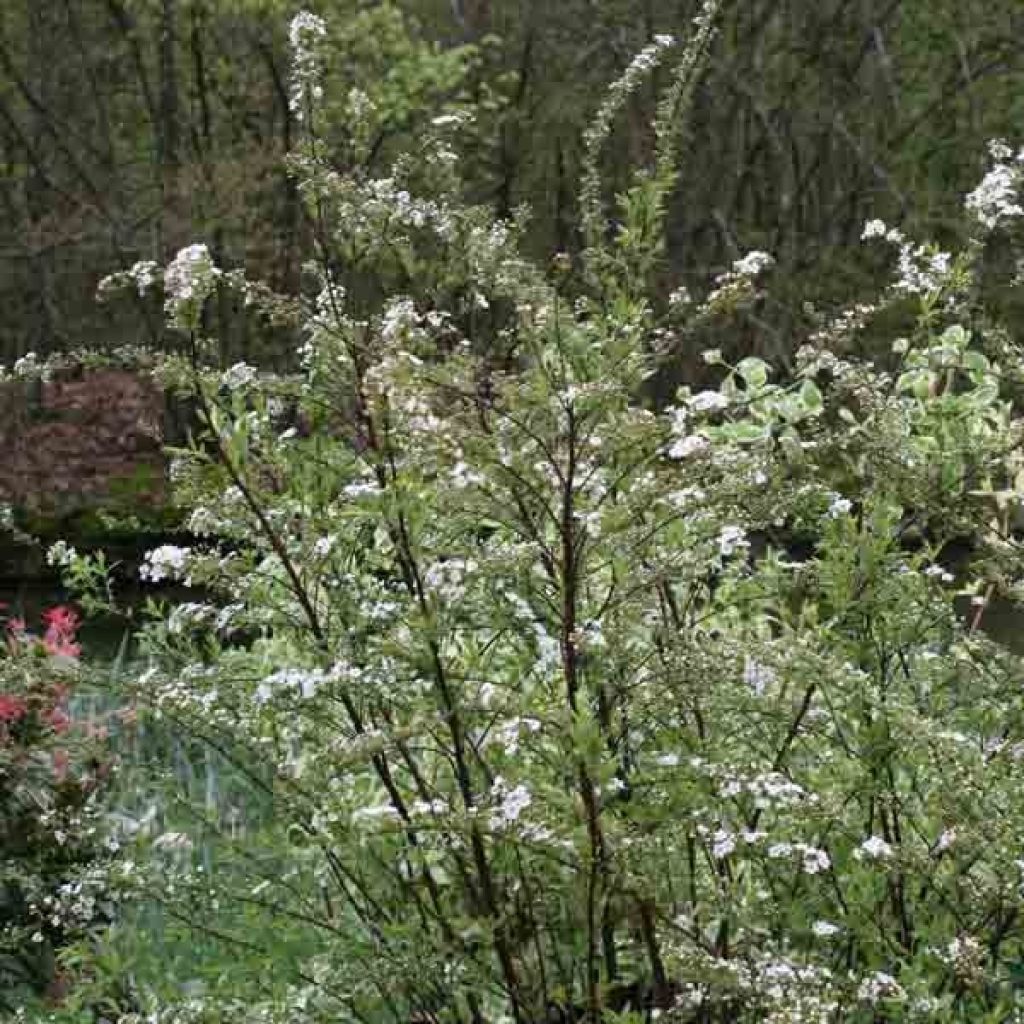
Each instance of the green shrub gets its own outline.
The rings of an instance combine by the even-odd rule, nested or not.
[[[870,223],[868,243],[894,246],[899,268],[888,295],[835,317],[782,380],[764,361],[705,355],[721,383],[660,410],[644,401],[645,384],[694,323],[751,299],[769,257],[750,253],[697,304],[680,293],[666,310],[648,300],[685,111],[716,4],[708,3],[658,110],[656,167],[639,172],[610,223],[597,164],[628,94],[671,49],[667,39],[640,54],[593,123],[583,198],[589,247],[581,285],[559,265],[547,276],[518,255],[515,227],[459,202],[456,172],[443,147],[401,160],[384,179],[331,167],[313,138],[292,161],[321,245],[318,294],[306,306],[302,373],[277,377],[240,364],[221,374],[203,366],[202,303],[219,287],[255,288],[220,274],[200,246],[184,251],[162,277],[169,320],[190,337],[193,358],[164,364],[164,377],[195,397],[207,431],[174,465],[175,488],[196,544],[151,551],[145,578],[186,580],[206,596],[157,618],[142,638],[152,663],[135,688],[156,713],[182,723],[272,794],[280,830],[275,857],[238,855],[224,871],[165,856],[182,917],[213,928],[202,909],[231,905],[266,922],[221,918],[258,975],[280,929],[301,928],[316,948],[291,962],[292,987],[263,1001],[220,987],[152,1009],[159,1021],[549,1021],[824,1022],[1021,1020],[1024,852],[1024,695],[1021,659],[985,634],[986,608],[1021,596],[1021,551],[1012,529],[1021,501],[1020,350],[983,308],[979,280],[985,233],[1014,228],[1021,161],[1003,149],[970,207],[979,215],[978,238],[954,256]],[[913,328],[876,363],[851,356],[859,330],[893,302],[915,307]],[[297,96],[313,97],[320,22],[308,15],[297,26]],[[953,549],[971,552],[954,579]]]

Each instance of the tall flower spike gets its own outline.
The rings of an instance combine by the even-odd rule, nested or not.
[[[323,19],[308,11],[302,11],[293,18],[289,27],[289,39],[292,55],[290,110],[299,122],[304,119],[309,100],[319,98],[321,90],[317,80],[319,75],[319,65],[317,53],[318,44],[326,36],[326,25]]]
[[[619,79],[612,85],[605,100],[584,136],[585,150],[580,198],[582,224],[587,245],[592,252],[599,252],[604,248],[608,227],[603,207],[600,166],[603,147],[610,136],[616,119],[646,77],[654,72],[676,41],[671,35],[657,35],[651,44],[639,53]],[[654,176],[656,181],[659,227],[664,198],[675,181],[679,137],[691,102],[694,88],[707,57],[721,0],[705,0],[693,24],[693,33],[685,47],[670,84],[660,100],[655,121],[656,149]]]
[[[607,224],[603,209],[600,163],[602,150],[611,134],[616,118],[643,82],[662,62],[666,53],[676,42],[671,35],[659,35],[652,43],[637,54],[625,71],[611,87],[605,100],[584,135],[585,151],[581,192],[581,210],[584,232],[588,247],[595,249],[601,248],[606,234]]]

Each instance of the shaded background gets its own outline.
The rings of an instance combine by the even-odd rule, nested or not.
[[[158,308],[104,308],[93,300],[99,278],[139,258],[163,259],[192,240],[205,240],[225,267],[241,266],[283,289],[296,289],[310,234],[281,160],[297,134],[288,102],[287,24],[297,5],[276,0],[7,0],[0,16],[0,361],[82,345],[104,349],[127,342],[165,345]],[[961,233],[960,201],[984,171],[986,139],[1022,133],[1024,14],[1019,0],[727,0],[709,74],[700,91],[671,219],[668,277],[698,286],[748,248],[768,249],[780,260],[771,280],[771,297],[737,343],[784,358],[802,329],[804,300],[836,305],[870,288],[878,269],[850,250],[868,215],[887,218],[946,242]],[[383,111],[376,155],[380,163],[452,102],[474,110],[475,128],[460,135],[469,195],[506,214],[523,202],[534,211],[527,245],[537,258],[578,245],[575,200],[581,150],[580,135],[607,84],[656,31],[686,35],[696,0],[405,0],[395,3],[312,0],[308,6],[329,18],[337,85],[367,85]],[[226,307],[217,311],[226,361],[241,357],[280,365],[292,357],[293,339],[258,331]],[[610,160],[611,177],[644,152],[652,85],[631,110]],[[345,113],[339,109],[334,124],[344,165]],[[438,65],[438,49],[453,61]]]

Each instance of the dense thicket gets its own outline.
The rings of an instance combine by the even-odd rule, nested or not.
[[[1012,109],[1012,11],[992,5],[938,31],[945,7],[702,3],[699,12],[621,4],[436,9],[356,4],[283,18],[290,57],[274,82],[275,121],[254,100],[263,65],[247,58],[249,32],[266,24],[269,74],[278,41],[274,5],[164,3],[107,7],[148,76],[150,148],[111,114],[110,195],[134,196],[141,214],[86,203],[117,271],[101,281],[114,326],[104,343],[144,336],[178,352],[146,358],[155,379],[196,409],[196,430],[169,467],[182,532],[148,551],[138,575],[147,588],[181,584],[190,601],[135,609],[137,663],[116,662],[105,684],[150,738],[150,763],[119,776],[117,862],[96,875],[125,901],[108,930],[51,936],[62,987],[34,1022],[148,1024],[962,1024],[1024,1022],[1024,707],[1021,657],[989,632],[993,610],[1024,601],[1023,354],[1007,316],[1024,280],[1009,274],[1024,224],[1024,151],[1001,141],[970,152]],[[0,657],[0,745],[19,767],[28,708],[21,657],[45,678],[79,652],[68,636],[32,641],[15,618]],[[121,574],[61,540],[47,554],[89,613],[124,612]],[[54,125],[49,181],[106,180]],[[663,407],[649,390],[678,376],[687,351],[705,368]],[[60,360],[20,359],[10,379],[40,391]],[[22,27],[48,47],[65,25],[52,7]],[[70,226],[74,203],[54,191],[37,209]],[[44,274],[43,312],[57,324],[59,277]],[[868,293],[809,333],[817,307]],[[178,767],[194,752],[207,767],[203,792]],[[957,74],[942,77],[942,40],[957,42]],[[41,125],[47,108],[27,84],[20,94]],[[955,146],[922,156],[950,124]],[[247,158],[268,137],[265,176]],[[873,260],[890,271],[872,294]]]
[[[286,30],[292,5],[274,0],[19,0],[0,11],[0,252],[0,355],[7,362],[27,352],[163,339],[159,310],[140,309],[134,321],[96,308],[93,293],[101,275],[136,259],[165,260],[190,240],[204,238],[221,267],[241,266],[291,292],[312,249],[310,225],[282,163],[298,129],[288,103]],[[735,343],[788,353],[806,301],[847,299],[864,286],[871,270],[844,253],[868,214],[882,214],[933,237],[960,232],[959,197],[977,178],[985,139],[1012,133],[1024,94],[1020,7],[1012,0],[734,0],[725,11],[707,79],[699,91],[687,149],[701,157],[688,161],[669,220],[669,267],[700,284],[749,248],[766,249],[780,260],[766,301],[747,335],[734,331]],[[523,203],[532,210],[526,249],[538,257],[579,247],[576,194],[583,128],[603,87],[656,32],[683,34],[697,7],[694,0],[511,2],[417,0],[389,3],[324,0],[315,9],[330,18],[336,74],[373,100],[369,161],[383,167],[389,147],[429,130],[433,119],[456,108],[473,114],[452,140],[462,150],[468,192],[504,216]],[[221,304],[224,357],[277,361],[294,348],[241,322],[236,310]],[[654,85],[631,106],[618,150],[619,176],[650,144],[647,122]],[[344,171],[355,157],[345,141],[366,127],[364,112],[349,105],[332,110],[334,157]]]

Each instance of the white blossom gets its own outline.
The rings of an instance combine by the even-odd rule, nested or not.
[[[841,929],[836,925],[830,922],[823,920],[816,920],[812,926],[812,931],[817,937],[827,938],[837,934]]]
[[[170,544],[161,546],[146,553],[143,564],[138,571],[141,579],[154,583],[169,580],[180,579],[184,574],[187,566],[190,553],[189,549]]]
[[[986,174],[980,183],[966,198],[965,207],[985,229],[992,230],[1003,222],[1024,216],[1024,209],[1019,201],[1019,193],[1021,185],[1021,167],[1005,162],[1009,157],[1009,150],[1002,147],[992,150],[997,162]]]
[[[319,99],[322,89],[317,82],[319,71],[317,56],[318,46],[326,35],[326,24],[322,18],[308,11],[301,11],[292,18],[289,27],[289,37],[292,59],[289,106],[297,120],[302,121],[306,113],[305,107],[308,98]]]
[[[754,250],[749,252],[743,257],[733,263],[733,270],[736,274],[747,277],[752,277],[756,276],[773,265],[776,260],[768,253],[758,250]]]
[[[884,221],[877,219],[873,219],[866,222],[862,233],[861,238],[865,240],[876,238],[884,238],[887,234],[888,228]]]
[[[727,557],[738,551],[747,549],[750,545],[746,537],[746,531],[741,527],[733,525],[728,525],[722,528],[718,538],[719,551],[722,557]]]
[[[757,661],[747,655],[744,662],[743,679],[747,686],[758,696],[762,696],[766,688],[775,681],[776,673],[772,668]]]
[[[894,977],[884,972],[878,971],[864,979],[858,989],[857,996],[859,1000],[873,1005],[885,1000],[901,1001],[906,999],[906,992]]]
[[[866,858],[875,860],[889,858],[893,852],[891,845],[879,836],[873,835],[861,843],[859,847],[854,853],[855,858],[859,860]]]
[[[256,368],[243,362],[238,362],[222,373],[221,380],[222,385],[229,390],[233,391],[248,386],[258,377]]]
[[[736,848],[736,838],[734,834],[724,830],[718,830],[713,837],[712,855],[715,859],[720,860],[724,859],[730,855]]]
[[[839,519],[849,515],[852,508],[852,501],[836,494],[831,501],[828,510],[828,517],[832,519]]]
[[[197,328],[203,304],[213,291],[221,272],[214,264],[206,244],[193,244],[179,251],[167,268],[164,275],[165,309],[172,325],[188,330]]]
[[[689,399],[689,406],[695,411],[701,413],[719,411],[728,407],[730,403],[726,396],[717,391],[703,390]]]

